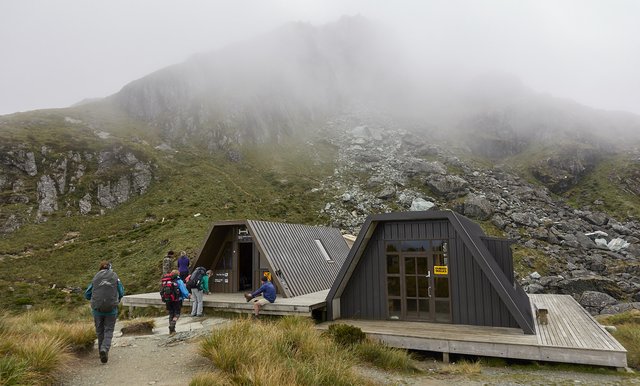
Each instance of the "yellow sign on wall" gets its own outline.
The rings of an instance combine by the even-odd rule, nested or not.
[[[434,266],[434,274],[437,275],[447,275],[448,273],[448,266]]]

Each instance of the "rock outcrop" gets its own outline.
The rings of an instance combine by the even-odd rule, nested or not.
[[[37,150],[32,150],[25,144],[6,144],[19,150],[10,150],[0,147],[0,204],[19,204],[17,210],[0,212],[0,233],[14,233],[24,222],[44,222],[51,215],[63,209],[66,215],[89,215],[93,213],[101,213],[101,209],[112,209],[136,196],[146,193],[154,178],[151,162],[138,159],[133,152],[121,146],[117,146],[97,152],[83,152],[55,149],[51,146],[42,146]],[[30,192],[29,186],[34,186],[33,193]]]

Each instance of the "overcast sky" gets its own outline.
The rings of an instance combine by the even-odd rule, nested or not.
[[[395,1],[333,0],[232,0],[226,1],[196,0],[0,0],[0,114],[43,108],[68,106],[85,98],[100,97],[115,93],[127,83],[165,66],[185,60],[193,53],[208,51],[266,32],[288,21],[301,21],[321,24],[337,20],[342,15],[360,15],[386,23],[418,49],[424,49],[444,66],[460,66],[482,70],[501,70],[516,75],[535,90],[570,99],[598,108],[630,111],[640,114],[640,0],[490,0]]]

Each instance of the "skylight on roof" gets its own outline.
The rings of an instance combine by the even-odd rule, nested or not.
[[[315,242],[322,255],[328,263],[329,262],[333,262],[333,260],[329,255],[321,241],[322,240],[316,239]]]

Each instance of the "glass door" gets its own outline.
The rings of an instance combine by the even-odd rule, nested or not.
[[[419,241],[389,242],[386,247],[388,313],[389,319],[398,320],[407,320],[447,322],[451,322],[450,309],[449,282],[447,243],[442,240],[422,240]]]
[[[414,256],[408,255],[403,255],[404,267],[404,302],[406,311],[405,316],[405,320],[434,320],[431,289],[430,259],[428,255],[418,255]]]

